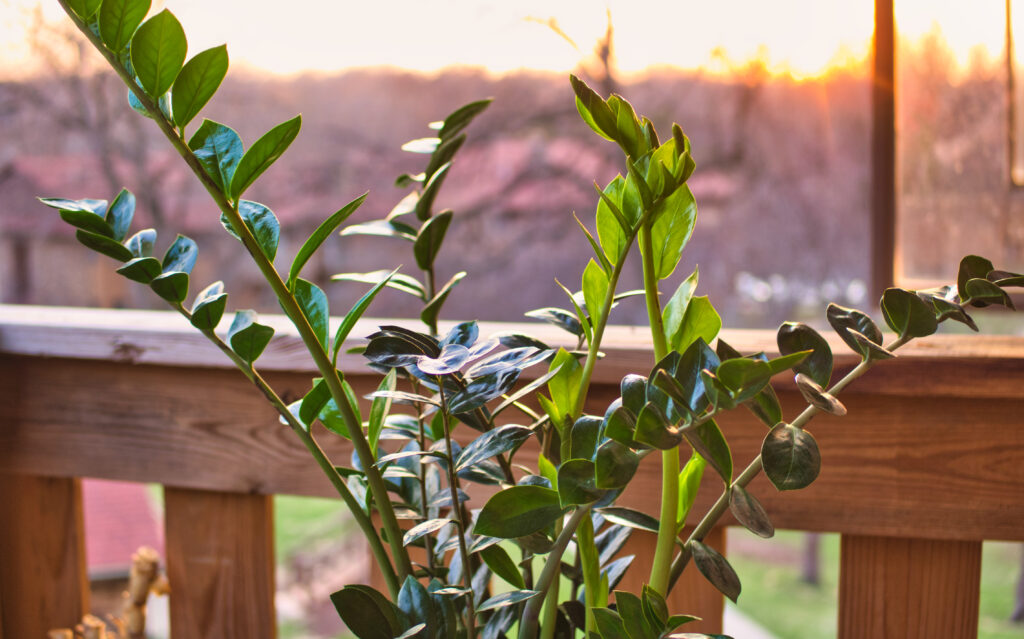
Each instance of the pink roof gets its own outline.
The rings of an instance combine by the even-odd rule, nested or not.
[[[163,558],[164,552],[162,523],[146,486],[141,484],[90,479],[84,479],[83,483],[83,505],[85,524],[86,553],[88,572],[92,577],[128,572],[132,554],[142,545],[153,547]]]

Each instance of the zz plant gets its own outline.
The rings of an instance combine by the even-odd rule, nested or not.
[[[352,513],[382,571],[385,593],[364,585],[348,585],[331,596],[341,618],[360,639],[477,637],[647,639],[706,636],[678,630],[695,617],[670,612],[665,598],[689,562],[733,601],[740,593],[740,582],[728,561],[702,541],[726,511],[760,537],[774,534],[768,515],[746,485],[762,470],[778,490],[804,489],[819,475],[820,451],[806,426],[817,413],[845,414],[837,395],[851,382],[913,339],[930,335],[947,319],[978,329],[965,309],[995,304],[1013,307],[1004,287],[1024,285],[1024,276],[996,270],[984,257],[968,256],[961,262],[956,285],[927,291],[886,290],[880,302],[885,322],[896,336],[889,344],[867,313],[831,304],[827,321],[862,362],[840,380],[833,380],[832,353],[826,339],[804,323],[785,323],[777,333],[779,357],[740,353],[718,337],[722,322],[707,296],[697,296],[697,270],[666,296],[659,287],[674,273],[693,230],[698,207],[686,182],[695,169],[689,140],[677,124],[665,140],[620,96],[603,98],[574,76],[570,81],[583,122],[624,152],[623,173],[597,191],[592,227],[576,219],[595,256],[585,266],[579,291],[566,288],[567,308],[541,308],[526,314],[567,330],[576,346],[556,349],[523,334],[481,336],[476,322],[459,323],[442,335],[437,322],[444,302],[466,273],[456,273],[441,285],[434,265],[454,215],[433,205],[469,125],[489,102],[470,103],[432,126],[436,133],[403,147],[427,157],[423,173],[398,177],[397,185],[412,189],[385,219],[344,227],[365,194],[332,213],[301,246],[285,272],[277,253],[280,227],[270,207],[243,197],[250,186],[283,154],[299,132],[301,117],[282,122],[246,148],[234,129],[210,120],[192,124],[225,77],[229,59],[223,45],[186,59],[185,31],[168,9],[147,18],[151,0],[59,0],[69,17],[127,85],[130,107],[151,118],[209,194],[227,231],[243,244],[305,344],[319,374],[301,400],[288,406],[261,375],[255,363],[275,333],[251,310],[237,310],[226,332],[220,331],[228,297],[221,282],[207,285],[186,305],[198,246],[179,234],[158,260],[155,230],[129,234],[136,198],[124,189],[111,200],[41,199],[73,227],[79,242],[120,262],[118,272],[149,287],[214,343],[262,393],[305,446]],[[341,236],[385,236],[409,242],[420,276],[395,271],[339,274],[334,278],[372,284],[330,334],[328,296],[317,284],[302,278],[303,266],[339,228]],[[621,379],[621,395],[600,414],[586,414],[588,392],[612,310],[622,298],[643,296],[655,360],[650,370]],[[422,330],[383,325],[358,349],[383,378],[366,414],[336,363],[339,351],[378,292],[386,286],[411,294],[421,301]],[[660,456],[663,476],[660,513],[655,517],[616,503],[643,457]],[[767,428],[760,454],[743,465],[733,454],[715,419],[742,406]],[[634,529],[657,533],[653,565],[631,567],[632,557],[616,556]],[[791,371],[808,406],[787,421],[770,381]],[[354,453],[347,466],[327,457],[310,428],[318,420],[331,435],[350,439]],[[699,519],[689,516],[701,481],[722,485],[719,498]],[[643,290],[620,292],[620,276],[628,258],[642,261]],[[639,594],[615,590],[627,568],[649,575]],[[493,493],[480,508],[463,489],[468,482],[490,486]],[[527,367],[546,367],[523,386],[518,383]],[[685,522],[700,521],[684,540]]]

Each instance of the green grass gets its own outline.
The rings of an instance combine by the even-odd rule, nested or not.
[[[329,540],[341,541],[349,534],[357,533],[355,526],[347,514],[344,504],[340,500],[277,495],[274,499],[275,518],[274,523],[277,563],[281,563],[298,549],[314,542]]]
[[[799,566],[795,563],[772,561],[757,557],[763,553],[731,553],[729,559],[742,580],[743,588],[737,608],[781,639],[830,639],[836,637],[838,589],[839,535],[823,535],[820,543],[822,580],[821,587],[808,586],[799,579]],[[1019,576],[1021,545],[1017,544],[991,542],[983,545],[979,631],[979,639],[1024,639],[1024,625],[1007,622],[1013,605],[1014,589]],[[766,545],[774,544],[792,553],[799,550],[803,542],[803,533],[780,531],[774,539],[765,541],[764,557],[784,555],[787,551],[774,551]],[[745,535],[745,531],[733,530],[730,535]]]

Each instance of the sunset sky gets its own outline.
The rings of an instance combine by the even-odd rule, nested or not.
[[[763,60],[771,71],[804,77],[822,74],[834,65],[848,65],[866,57],[872,29],[872,3],[868,0],[717,0],[713,2],[632,0],[392,0],[388,3],[311,0],[266,3],[250,0],[155,0],[154,7],[165,6],[178,16],[190,38],[190,54],[227,41],[233,63],[281,74],[383,65],[430,71],[457,64],[484,67],[497,73],[523,68],[564,71],[575,68],[582,54],[537,21],[553,19],[586,55],[606,29],[606,7],[614,19],[617,67],[625,74],[663,65],[710,69],[755,58]],[[939,26],[959,60],[965,63],[974,47],[983,46],[990,58],[1001,54],[1005,20],[1003,1],[897,0],[898,27],[905,37],[915,38]],[[31,0],[0,0],[0,76],[9,77],[32,69],[24,43],[25,11],[41,3]],[[63,15],[55,0],[42,2],[45,17],[57,20]]]

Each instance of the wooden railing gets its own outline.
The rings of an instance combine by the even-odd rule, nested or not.
[[[274,638],[272,494],[330,496],[331,488],[303,448],[241,376],[180,317],[165,313],[0,306],[0,639],[40,639],[50,627],[73,625],[87,608],[80,484],[82,476],[163,484],[172,633],[175,639]],[[843,394],[848,417],[819,417],[810,426],[821,447],[824,465],[819,479],[807,490],[780,494],[761,477],[751,485],[778,528],[841,532],[839,638],[952,638],[977,637],[981,541],[992,539],[1024,541],[1024,340],[981,336],[937,336],[906,347],[897,360],[882,363]],[[617,326],[606,336],[606,358],[597,375],[592,410],[604,411],[625,371],[646,370],[652,362],[643,331]],[[259,362],[271,383],[294,400],[308,387],[312,373],[299,342],[278,317],[280,336]],[[701,614],[704,632],[721,629],[722,599],[690,570],[670,599],[673,611]],[[766,430],[739,410],[721,421],[739,464],[755,455]],[[634,507],[656,513],[660,479],[657,465],[646,465],[623,499]],[[743,352],[774,349],[774,333],[731,330],[725,337]],[[377,382],[356,357],[339,363],[357,390],[368,391]],[[640,565],[650,562],[654,540],[637,533],[630,543]],[[335,460],[348,460],[347,443],[324,432],[319,439]],[[782,382],[779,394],[791,417],[801,403],[793,386]],[[708,481],[694,512],[707,508],[719,488]],[[556,344],[559,334],[531,325],[528,331]],[[367,320],[352,334],[365,336],[377,323]],[[847,370],[855,359],[840,354],[836,367]],[[718,528],[709,539],[722,548],[725,538]],[[625,587],[637,587],[647,569],[641,569]],[[507,329],[510,325],[484,325],[483,333]]]

